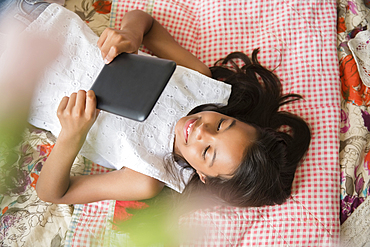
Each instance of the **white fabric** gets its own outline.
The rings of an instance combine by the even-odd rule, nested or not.
[[[208,103],[227,104],[231,89],[229,85],[209,78],[197,72],[178,66],[168,84],[147,120],[142,123],[127,119],[105,112],[101,112],[92,128],[80,153],[94,162],[106,167],[120,169],[124,166],[164,182],[170,187],[178,191],[183,191],[184,184],[174,179],[165,172],[164,165],[164,158],[173,150],[174,130],[175,123],[197,105]],[[56,4],[52,4],[27,28],[26,32],[45,34],[50,38],[59,42],[62,46],[62,51],[56,61],[47,68],[36,92],[30,113],[29,122],[34,125],[51,131],[57,137],[61,129],[56,114],[56,110],[62,97],[80,89],[88,90],[97,76],[104,64],[101,57],[100,52],[96,44],[98,38],[77,15]],[[185,179],[189,178],[192,173],[186,172]]]
[[[370,87],[370,30],[364,30],[366,31],[359,32],[356,36],[355,38],[351,39],[348,43],[349,47],[352,52],[356,62],[359,73],[360,76],[363,83],[368,87]]]
[[[370,197],[367,197],[365,201],[361,203],[361,204],[341,226],[341,236],[340,234],[341,242],[341,247],[370,247],[370,230],[369,226],[370,220]]]

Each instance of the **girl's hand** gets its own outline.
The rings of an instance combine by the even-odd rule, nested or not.
[[[135,31],[131,29],[115,30],[117,29],[106,28],[100,37],[97,44],[100,50],[105,63],[108,64],[118,55],[124,52],[129,53],[138,53],[138,50],[142,42],[143,38],[143,33],[139,31]]]
[[[99,39],[97,44],[101,51],[105,63],[109,63],[119,54],[123,52],[130,53],[136,53],[142,43],[155,55],[158,57],[175,61],[178,64],[197,71],[211,77],[211,73],[208,67],[192,54],[184,48],[180,46],[161,24],[156,21],[148,14],[140,10],[133,10],[126,13],[123,18],[121,25],[121,30],[119,30],[108,28],[104,31]]]
[[[96,109],[96,99],[95,94],[91,89],[87,92],[81,89],[78,93],[74,93],[69,97],[65,96],[61,101],[58,108],[57,113],[60,122],[62,127],[58,140],[65,141],[72,143],[76,143],[78,145],[76,148],[80,149],[84,141],[88,132],[98,116],[99,110]]]
[[[95,93],[91,90],[87,92],[81,90],[77,93],[73,93],[70,97],[64,97],[60,103],[57,112],[62,128],[54,147],[44,164],[36,185],[36,191],[41,200],[54,203],[72,204],[79,203],[86,203],[103,200],[122,200],[126,201],[147,199],[153,197],[160,192],[164,184],[156,179],[134,171],[127,168],[103,174],[99,174],[86,176],[70,176],[71,168],[89,130],[93,124],[99,112],[96,108],[96,100]]]
[[[123,52],[130,53],[137,53],[139,48],[143,41],[143,37],[149,32],[153,24],[153,18],[145,12],[138,10],[132,10],[125,14],[122,20],[120,30],[108,28],[104,30],[104,31],[100,37],[97,44],[100,50],[101,50],[102,56],[106,64],[110,63],[116,56]]]

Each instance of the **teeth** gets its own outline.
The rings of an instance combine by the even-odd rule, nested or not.
[[[192,126],[194,123],[192,123],[188,126],[187,131],[187,135],[189,135],[190,130]]]

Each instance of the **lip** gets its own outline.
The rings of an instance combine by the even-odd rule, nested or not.
[[[190,134],[191,134],[195,124],[194,123],[198,120],[196,119],[191,119],[189,120],[185,123],[183,131],[185,140],[185,144],[186,143],[188,142],[188,138]],[[190,129],[188,134],[188,131],[187,131],[189,127],[192,123],[193,124]]]

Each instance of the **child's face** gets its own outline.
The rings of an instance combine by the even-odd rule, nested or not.
[[[245,123],[225,115],[215,112],[209,111],[205,111],[181,118],[177,123],[175,127],[175,139],[174,148],[175,152],[184,158],[197,172],[204,183],[205,176],[231,178],[233,174],[243,159],[246,148],[255,140],[256,132],[255,128]]]

